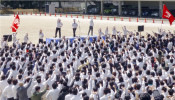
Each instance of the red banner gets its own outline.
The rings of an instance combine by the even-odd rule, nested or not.
[[[163,7],[163,13],[162,18],[165,18],[169,20],[170,24],[171,26],[172,24],[172,23],[175,19],[173,15],[171,13],[166,6],[165,4]]]

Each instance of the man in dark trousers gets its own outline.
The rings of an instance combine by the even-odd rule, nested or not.
[[[19,83],[19,87],[17,89],[17,96],[18,100],[29,100],[27,94],[27,90],[30,86],[32,82],[32,78],[29,83],[25,88],[23,85],[23,83]]]
[[[59,38],[61,38],[61,28],[63,25],[63,24],[59,18],[57,21],[57,25],[55,34],[55,38],[57,37],[57,33],[59,30]]]
[[[78,27],[78,25],[75,20],[74,18],[73,21],[72,25],[73,33],[73,37],[77,36],[75,35],[77,27]]]

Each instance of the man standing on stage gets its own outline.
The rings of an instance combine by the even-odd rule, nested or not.
[[[73,29],[73,37],[77,36],[75,34],[75,33],[78,26],[78,25],[75,21],[75,19],[73,19],[72,27]]]
[[[61,38],[61,28],[63,25],[63,24],[59,18],[57,21],[57,25],[55,35],[55,39],[57,36],[57,31],[59,31],[59,38]]]
[[[91,35],[93,35],[93,28],[94,24],[93,19],[91,19],[90,24],[88,35],[89,35],[89,34],[91,30]]]

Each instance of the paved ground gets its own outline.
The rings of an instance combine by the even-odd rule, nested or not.
[[[73,35],[72,30],[72,26],[73,18],[70,17],[66,18],[65,15],[62,17],[58,16],[56,17],[52,15],[53,16],[48,16],[41,15],[43,16],[36,15],[38,16],[32,15],[19,15],[20,19],[20,25],[18,31],[17,38],[19,38],[22,43],[23,39],[23,38],[26,32],[27,33],[29,34],[29,41],[34,42],[32,43],[37,43],[38,41],[39,34],[39,30],[42,29],[44,34],[45,34],[45,39],[47,38],[54,37],[56,24],[57,24],[57,19],[59,18],[62,20],[63,24],[62,31],[62,35],[69,36],[69,37]],[[145,31],[141,33],[144,35],[146,32],[151,33],[153,32],[151,31],[158,32],[158,28],[162,28],[168,31],[169,30],[174,33],[175,29],[175,23],[173,23],[174,25],[170,26],[168,22],[169,21],[164,21],[164,24],[161,24],[161,20],[159,19],[158,18],[155,22],[157,23],[152,23],[152,20],[147,20],[147,22],[146,24],[144,19],[138,21],[137,23],[136,19],[137,20],[136,18],[132,18],[130,23],[128,19],[124,19],[124,21],[119,20],[121,19],[116,19],[116,21],[115,22],[113,18],[111,18],[108,20],[105,19],[107,18],[103,18],[101,21],[99,16],[98,18],[94,19],[94,23],[95,25],[94,30],[94,34],[97,35],[98,33],[98,29],[101,28],[102,28],[103,33],[108,25],[109,29],[109,32],[112,33],[112,27],[115,26],[116,26],[117,30],[122,32],[122,27],[125,26],[126,26],[128,30],[132,31],[137,30],[138,25],[144,25],[145,27]],[[14,16],[12,15],[8,15],[10,16],[0,16],[0,40],[2,36],[6,34],[12,34],[11,28],[10,28],[14,19]],[[81,16],[77,19],[76,17],[74,17],[78,23],[80,27],[78,27],[77,31],[77,35],[87,35],[88,30],[89,26],[89,20],[86,16],[83,20]]]

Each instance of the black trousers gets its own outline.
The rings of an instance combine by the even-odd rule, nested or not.
[[[39,39],[39,43],[43,43],[43,39]]]
[[[90,32],[91,30],[91,35],[93,35],[93,26],[91,26],[89,27],[88,36]]]
[[[73,28],[73,37],[76,37],[76,33],[75,35],[76,31],[76,28]]]
[[[61,38],[61,28],[56,28],[55,37],[57,37],[57,33],[59,30],[59,38]]]
[[[7,100],[14,100],[14,98],[7,98]]]

